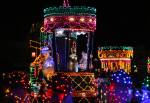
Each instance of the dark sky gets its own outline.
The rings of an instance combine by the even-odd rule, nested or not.
[[[70,4],[73,6],[79,5],[88,6],[92,6],[97,8],[97,29],[95,35],[95,47],[99,46],[112,45],[118,45],[133,46],[135,50],[139,50],[140,51],[136,53],[139,54],[139,58],[141,58],[145,56],[150,50],[150,42],[149,38],[150,30],[150,7],[147,3],[142,1],[138,2],[138,1],[134,2],[123,0],[117,1],[117,2],[113,0],[110,2],[111,1],[101,0],[70,0]],[[1,49],[0,51],[1,55],[0,60],[0,67],[3,68],[25,68],[25,64],[27,64],[28,58],[28,49],[27,51],[28,43],[28,38],[32,36],[29,34],[32,22],[33,23],[44,20],[43,19],[43,9],[50,6],[57,6],[62,5],[62,0],[24,0],[16,1],[14,0],[10,1],[6,1],[2,3],[0,3],[0,14],[1,12],[0,21],[1,26],[0,31],[1,29],[0,35],[1,33],[0,42]]]

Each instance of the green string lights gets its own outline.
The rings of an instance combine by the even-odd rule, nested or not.
[[[150,77],[148,76],[147,75],[143,82],[143,84],[142,82],[143,86],[150,90]]]
[[[133,47],[127,46],[103,46],[105,47],[100,47],[97,49],[102,50],[133,50]]]
[[[51,7],[44,9],[44,17],[49,16],[57,16],[55,15],[59,16],[60,14],[60,16],[65,15],[87,15],[96,16],[96,8],[90,7],[81,6],[67,7],[59,6],[61,7]]]

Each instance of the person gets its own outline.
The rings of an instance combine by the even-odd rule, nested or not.
[[[72,43],[71,52],[69,56],[69,71],[73,71],[78,72],[78,65],[76,51],[76,42],[75,41]]]

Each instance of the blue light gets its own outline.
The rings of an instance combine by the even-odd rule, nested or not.
[[[146,100],[147,99],[150,97],[146,96]]]
[[[45,62],[43,66],[45,67],[43,68],[54,67],[54,63],[53,58],[50,58],[50,57],[46,60],[45,61]]]
[[[147,95],[146,91],[144,94],[145,95]]]
[[[137,94],[134,96],[138,97],[140,95]]]
[[[44,54],[49,53],[49,49],[46,45],[44,48],[43,46],[40,52],[42,53],[40,54]]]
[[[130,88],[128,91],[129,94],[132,94],[132,90]]]

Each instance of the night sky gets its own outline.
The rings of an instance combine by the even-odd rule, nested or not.
[[[73,6],[81,5],[86,6],[92,6],[97,8],[97,29],[95,35],[95,48],[97,48],[97,46],[116,45],[133,46],[135,51],[136,58],[140,58],[140,60],[145,60],[145,57],[149,54],[150,48],[150,42],[149,38],[150,30],[150,6],[146,3],[142,1],[138,2],[139,1],[133,2],[129,1],[129,2],[121,0],[116,2],[114,0],[110,1],[102,0],[70,0],[70,4]],[[24,69],[27,67],[28,61],[28,56],[29,52],[28,49],[28,45],[29,37],[31,37],[30,30],[32,23],[36,23],[43,20],[43,9],[50,6],[57,6],[62,5],[62,0],[23,0],[17,1],[14,0],[10,1],[6,1],[2,3],[0,3],[0,14],[1,12],[0,21],[1,26],[0,31],[1,29],[0,36],[0,47],[1,47],[0,51],[1,55],[0,60],[0,68],[1,70]]]

